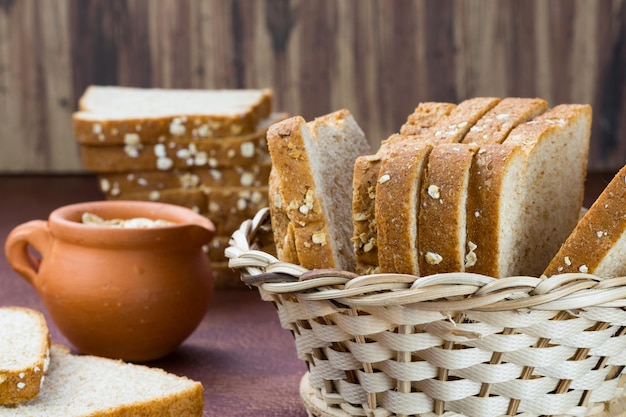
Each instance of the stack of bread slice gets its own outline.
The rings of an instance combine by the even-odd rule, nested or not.
[[[2,307],[0,313],[0,415],[4,417],[58,417],[101,416],[117,417],[128,416],[201,416],[203,412],[203,387],[201,383],[187,378],[171,374],[157,368],[126,363],[116,360],[93,356],[71,354],[69,348],[56,344],[51,344],[47,324],[42,314],[36,310],[20,307]]]
[[[99,186],[107,199],[157,201],[188,207],[210,218],[216,225],[216,236],[209,251],[214,267],[217,289],[241,285],[235,273],[229,269],[223,253],[229,237],[244,219],[252,217],[260,208],[267,205],[267,189],[271,163],[266,144],[266,131],[271,124],[285,118],[284,114],[273,112],[273,92],[269,89],[227,90],[189,90],[137,88],[109,86],[89,86],[79,101],[79,109],[73,116],[75,139],[79,144],[83,168],[98,174]]]
[[[310,268],[351,268],[359,274],[400,273],[421,276],[447,272],[471,272],[496,277],[520,275],[540,276],[578,223],[583,200],[592,115],[589,105],[565,104],[550,108],[541,98],[517,98],[476,97],[457,104],[433,102],[421,103],[396,133],[384,140],[376,153],[355,153],[362,143],[327,122],[325,130],[336,142],[351,141],[353,146],[311,142],[297,155],[300,160],[330,158],[340,169],[301,163],[292,155],[275,151],[277,144],[294,137],[293,119],[273,125],[267,137],[273,166],[289,164],[292,168],[275,172],[275,188],[283,189],[303,177],[303,172],[325,170],[311,175],[324,176],[282,204],[288,208],[282,216],[270,205],[276,242],[283,260]],[[350,263],[311,255],[322,246],[303,226],[313,218],[318,230],[335,229],[338,219],[325,214],[348,211],[339,221],[351,223],[352,254],[346,255]],[[297,208],[305,190],[315,190],[317,204],[303,212]],[[335,184],[352,183],[351,200],[336,199]]]

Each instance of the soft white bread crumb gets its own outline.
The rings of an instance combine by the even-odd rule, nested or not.
[[[201,384],[187,378],[167,373],[162,370],[145,366],[129,364],[119,361],[92,356],[71,355],[67,348],[57,345],[52,345],[50,368],[44,385],[36,398],[9,408],[0,408],[0,417],[85,417],[89,416],[124,417],[130,416],[139,417],[201,416],[203,409],[203,389]]]
[[[31,309],[18,307],[2,307],[0,311],[0,404],[10,404],[29,400],[38,394],[48,367],[50,343],[48,328],[44,316],[39,312]],[[0,407],[0,416],[3,411]]]

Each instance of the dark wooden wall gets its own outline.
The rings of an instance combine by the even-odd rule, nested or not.
[[[626,163],[626,0],[0,0],[0,172],[64,172],[81,170],[72,134],[71,115],[84,88],[90,84],[108,84],[187,88],[244,88],[271,87],[275,89],[276,109],[311,118],[345,106],[351,110],[373,144],[395,131],[420,100],[457,101],[479,95],[544,97],[551,105],[569,102],[592,103],[594,110],[590,171],[614,171]]]

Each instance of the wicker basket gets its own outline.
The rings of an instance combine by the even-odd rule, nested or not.
[[[544,279],[529,277],[493,278],[469,273],[452,273],[422,277],[394,274],[359,276],[345,271],[308,269],[278,261],[275,257],[255,248],[256,242],[271,236],[269,209],[263,209],[253,219],[245,221],[233,235],[226,253],[232,267],[241,271],[243,281],[258,288],[262,298],[275,304],[282,326],[294,334],[298,357],[307,362],[309,370],[301,382],[301,396],[310,416],[462,416],[483,417],[509,415],[538,416],[625,416],[622,370],[626,364],[626,277],[603,279],[587,274],[566,274]]]

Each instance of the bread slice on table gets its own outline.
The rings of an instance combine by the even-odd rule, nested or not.
[[[418,105],[412,114],[408,116],[406,123],[400,128],[408,134],[394,134],[382,142],[376,154],[372,155],[360,155],[354,163],[353,187],[354,193],[352,202],[353,218],[353,238],[356,260],[356,272],[363,275],[378,272],[378,262],[377,229],[375,215],[376,184],[378,180],[381,162],[383,157],[393,145],[405,139],[409,133],[414,134],[423,134],[441,120],[449,115],[456,105],[450,103],[426,102]]]
[[[153,144],[161,142],[163,138],[172,137],[195,139],[209,139],[243,135],[253,133],[261,120],[269,116],[272,110],[273,93],[271,89],[259,89],[207,90],[140,88],[113,86],[94,86],[87,88],[79,100],[79,111],[74,113],[73,118],[75,136],[78,143],[93,145],[125,145],[130,140]]]
[[[529,98],[507,97],[502,100],[482,117],[469,131],[463,139],[462,143],[474,143],[479,145],[483,145],[491,143],[502,143],[506,138],[512,129],[519,124],[530,120],[544,112],[547,108],[547,102],[539,98]]]
[[[585,214],[558,252],[550,262],[544,273],[547,277],[561,273],[580,272],[593,274],[605,278],[626,276],[626,166],[620,170]]]
[[[421,206],[422,174],[429,158],[431,148],[446,143],[458,143],[468,131],[485,113],[499,102],[499,98],[480,97],[463,101],[451,111],[449,116],[442,119],[426,132],[418,136],[410,136],[405,140],[397,144],[382,158],[376,192],[375,213],[378,232],[378,261],[381,272],[405,273],[419,275],[419,234],[418,219]]]
[[[45,383],[38,396],[31,400],[11,407],[0,408],[0,414],[4,417],[64,417],[95,416],[118,417],[134,416],[157,417],[183,416],[200,417],[203,412],[203,388],[201,383],[182,377],[168,373],[160,369],[92,356],[72,355],[68,349],[59,345],[52,345],[50,367]]]
[[[298,260],[307,269],[325,268],[336,268],[354,271],[355,261],[352,240],[352,217],[351,206],[354,162],[359,155],[369,154],[371,149],[361,129],[349,111],[343,109],[315,119],[307,123],[300,115],[272,125],[268,131],[267,140],[272,163],[279,178],[287,215],[293,227]]]
[[[466,271],[497,277],[521,275],[539,276],[576,225],[578,220],[583,198],[592,114],[590,106],[570,104],[557,106],[528,122],[518,125],[501,144],[485,145],[477,152],[470,176],[468,202]]]
[[[38,311],[21,307],[0,307],[0,404],[14,404],[29,400],[37,396],[44,381],[49,362],[50,340],[49,331],[44,316]],[[0,415],[2,415],[2,408],[0,408]]]

